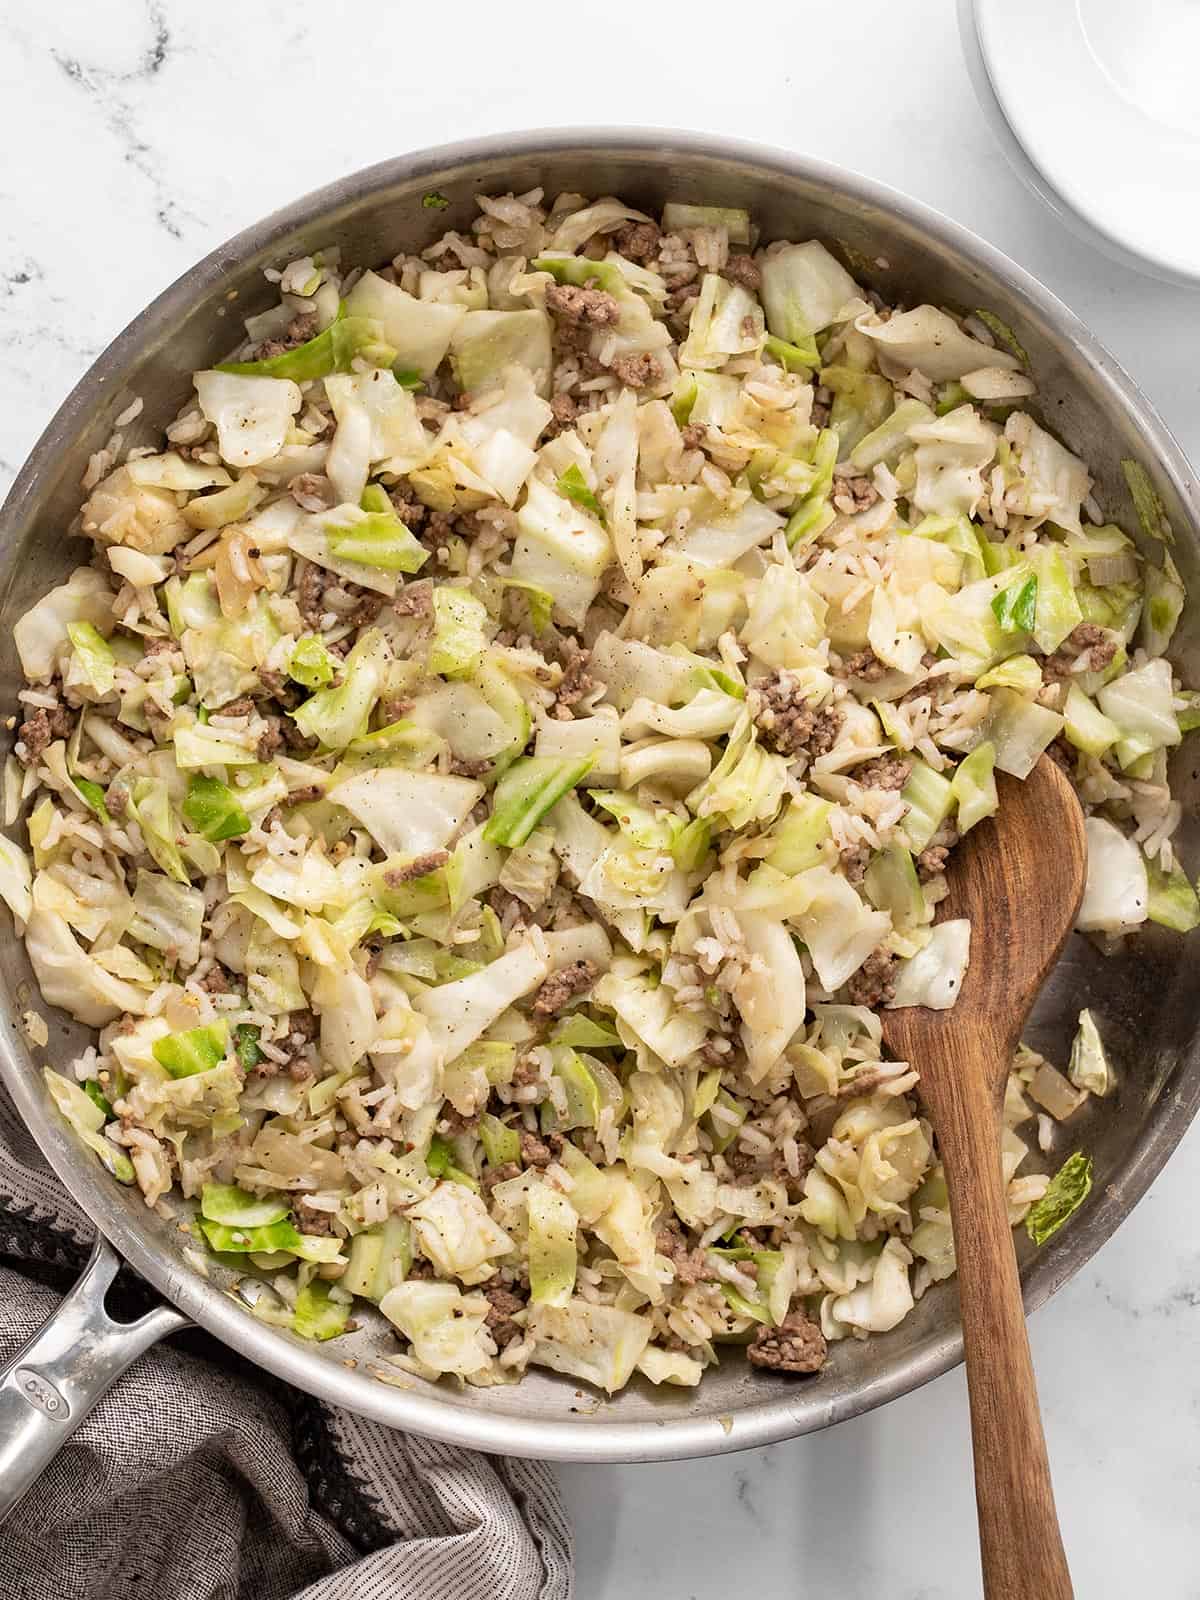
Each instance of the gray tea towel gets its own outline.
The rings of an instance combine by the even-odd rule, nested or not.
[[[144,1354],[105,1398],[16,1510],[0,1535],[0,1595],[6,1600],[435,1600],[571,1600],[571,1533],[550,1471],[540,1464],[482,1456],[396,1432],[288,1389],[197,1331]],[[47,1167],[0,1087],[0,1360],[6,1359],[44,1321],[87,1258],[93,1231]],[[134,1311],[141,1285],[124,1286]]]

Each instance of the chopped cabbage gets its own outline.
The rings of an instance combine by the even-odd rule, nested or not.
[[[1114,824],[1099,816],[1091,816],[1084,821],[1087,849],[1087,882],[1075,925],[1079,930],[1119,934],[1145,921],[1148,915],[1149,893],[1145,858],[1136,842],[1122,833]]]
[[[270,460],[282,450],[294,417],[303,404],[299,386],[292,380],[238,375],[214,370],[195,374],[195,385],[201,409],[206,419],[217,427],[219,453],[224,460],[240,468],[251,467]]]
[[[900,963],[896,971],[894,996],[888,1003],[889,1009],[916,1006],[937,1010],[950,1009],[957,1000],[968,964],[970,951],[971,925],[967,918],[942,922],[932,929],[927,943],[915,955]]]
[[[574,1297],[564,1306],[541,1305],[530,1310],[528,1329],[535,1342],[530,1361],[614,1392],[628,1382],[650,1341],[652,1326],[648,1318],[610,1306],[596,1304]]]

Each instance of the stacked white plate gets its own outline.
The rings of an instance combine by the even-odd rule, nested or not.
[[[1127,264],[1167,280],[1197,285],[1200,276],[1200,0],[959,0],[959,23],[969,71],[986,114],[1017,172],[1081,237]]]

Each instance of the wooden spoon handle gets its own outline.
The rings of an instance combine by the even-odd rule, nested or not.
[[[985,1597],[994,1600],[1072,1600],[1073,1590],[1058,1524],[1000,1165],[1000,1106],[987,1090],[984,1074],[963,1071],[959,1089],[938,1112],[939,1137],[953,1214],[959,1292],[971,1410],[976,1491]],[[971,1108],[965,1103],[977,1092],[988,1104]]]

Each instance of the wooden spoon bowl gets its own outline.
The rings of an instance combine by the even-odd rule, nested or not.
[[[1086,847],[1082,811],[1067,776],[1045,755],[1023,782],[999,777],[1000,810],[973,829],[951,859],[941,919],[964,917],[971,921],[970,961],[956,1004],[943,1012],[916,1006],[883,1013],[884,1041],[890,1053],[920,1071],[918,1090],[933,1123],[950,1197],[970,1401],[984,1591],[989,1600],[1070,1600],[1073,1592],[1057,1521],[1000,1164],[1003,1102],[1012,1057],[1032,1005],[1074,925],[1086,881]]]

